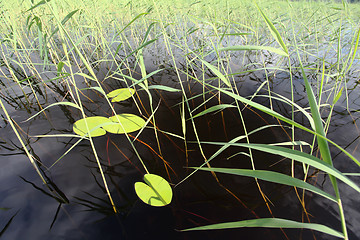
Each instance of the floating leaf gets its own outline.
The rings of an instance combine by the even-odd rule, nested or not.
[[[112,124],[108,124],[103,126],[103,128],[107,131],[111,133],[117,134],[128,133],[136,131],[142,128],[145,124],[145,120],[140,117],[133,114],[121,114],[113,116],[108,119],[114,123]]]
[[[131,97],[135,92],[135,90],[131,88],[121,88],[114,90],[107,94],[107,97],[112,98],[111,102],[119,102],[127,99]]]
[[[112,122],[108,118],[100,116],[92,116],[94,117],[89,117],[76,121],[73,126],[73,131],[77,134],[81,136],[89,134],[88,133],[88,129],[89,129],[91,137],[95,137],[105,135],[106,131],[102,128],[101,127],[102,125],[107,123],[111,123]],[[87,123],[87,128],[86,126]]]
[[[146,184],[142,182],[136,182],[135,185],[135,189],[136,193],[138,196],[143,202],[152,206],[164,206],[170,203],[172,199],[172,195],[173,195],[171,187],[167,181],[163,178],[157,175],[151,174],[145,174],[144,179],[146,183]]]

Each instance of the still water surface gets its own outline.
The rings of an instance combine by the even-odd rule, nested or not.
[[[334,239],[328,236],[306,230],[285,230],[285,234],[279,229],[245,229],[197,232],[181,232],[177,230],[209,224],[271,216],[253,179],[219,174],[220,185],[210,173],[199,172],[174,189],[174,200],[168,207],[158,208],[145,205],[136,197],[133,186],[136,181],[141,181],[144,171],[128,141],[124,136],[110,134],[96,138],[94,142],[119,213],[114,214],[107,198],[96,162],[88,142],[84,141],[59,161],[57,161],[77,140],[65,137],[49,138],[33,136],[72,133],[72,123],[81,117],[75,109],[54,107],[42,115],[28,122],[22,122],[33,114],[22,108],[6,104],[11,117],[20,126],[29,151],[46,167],[42,167],[51,188],[61,199],[57,199],[49,194],[24,154],[9,124],[2,119],[0,131],[0,182],[0,207],[8,209],[0,211],[0,224],[1,228],[15,215],[11,223],[3,235],[2,239],[90,239],[236,239],[286,239],[285,235],[291,239]],[[349,99],[350,113],[346,108],[346,99],[340,99],[335,110],[328,136],[359,159],[359,112],[360,98],[357,84],[354,80],[349,86]],[[204,163],[197,144],[190,143],[196,138],[189,120],[187,124],[188,156],[186,158],[184,141],[164,134],[159,134],[162,156],[169,162],[170,182],[176,184],[191,172],[185,166],[198,166]],[[244,134],[237,111],[228,109],[223,112],[195,119],[200,140],[223,142]],[[262,189],[273,203],[271,207],[274,216],[300,221],[305,217],[293,188],[259,181]],[[177,93],[154,92],[154,102],[160,106],[155,115],[159,129],[182,136],[182,127],[180,119],[181,95]],[[151,172],[167,177],[167,172],[163,162],[157,155],[158,150],[153,129],[145,129],[134,144]],[[340,230],[337,206],[320,197],[306,193],[306,210],[312,215],[311,220]],[[351,240],[360,238],[360,212],[357,193],[340,183]],[[250,162],[245,156],[237,155],[238,149],[229,149],[212,161],[213,167],[251,168]],[[275,156],[254,152],[257,169],[268,169],[289,174],[290,164]],[[286,141],[289,130],[273,127],[251,137],[251,143],[270,143]],[[264,74],[250,74],[239,77],[237,85],[242,97],[253,94],[264,79]],[[266,124],[276,124],[276,120],[246,107],[243,112],[248,132]],[[111,112],[100,97],[89,90],[88,94],[93,102],[87,104],[89,114],[106,116]],[[336,149],[332,148],[335,165],[341,172],[356,172],[358,167]],[[279,74],[272,79],[272,90],[289,98],[289,81],[287,75]],[[296,77],[294,83],[297,104],[305,106],[307,101],[302,80]],[[332,193],[329,179],[319,173],[310,182]],[[114,106],[120,112],[139,114],[135,104],[130,100]],[[176,76],[164,71],[151,80],[171,86]],[[201,87],[194,83],[189,83],[188,97],[201,93]],[[284,115],[289,116],[289,107],[274,102],[273,107]],[[218,146],[204,145],[204,153],[208,157],[217,150]],[[296,132],[299,139],[311,142],[311,137],[301,132]],[[197,98],[189,102],[192,110],[201,103],[202,99]],[[146,95],[139,92],[140,98],[147,107]],[[256,101],[268,104],[268,98],[257,98]],[[304,118],[297,114],[296,120],[308,124]],[[231,99],[222,96],[222,103],[231,103]],[[208,102],[207,108],[219,103],[215,100]],[[106,85],[110,89],[119,87],[110,82]],[[358,177],[351,177],[355,182],[360,183]],[[328,110],[324,107],[324,117]]]

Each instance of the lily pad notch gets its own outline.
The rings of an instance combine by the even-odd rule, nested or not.
[[[135,191],[138,197],[145,203],[152,206],[159,207],[165,206],[171,203],[172,198],[173,194],[172,189],[169,183],[165,179],[160,176],[153,174],[145,174],[144,179],[145,183],[141,182],[135,182]]]

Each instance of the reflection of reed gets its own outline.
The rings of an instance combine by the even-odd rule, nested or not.
[[[9,219],[1,230],[0,233],[0,237],[2,237],[2,236],[6,231],[9,227],[15,217],[18,213],[20,211],[18,211],[9,218],[11,219]],[[9,209],[4,208],[0,208],[0,210],[8,211]]]
[[[47,183],[47,188],[48,188],[50,192],[48,192],[43,189],[39,187],[33,183],[20,176],[21,179],[25,182],[30,184],[37,190],[41,193],[56,200],[59,204],[49,228],[51,229],[55,223],[58,217],[62,204],[69,204],[69,201],[66,196],[56,185],[53,181],[51,181],[49,177],[43,171],[43,175],[46,179]]]
[[[104,198],[105,194],[101,194],[101,196],[96,196],[95,194],[87,192],[83,192],[88,197],[80,197],[74,196],[75,199],[77,199],[76,203],[86,207],[88,211],[93,211],[98,212],[106,216],[111,216],[115,214],[112,207],[111,203],[108,199]],[[112,192],[113,195],[116,192],[123,203],[122,205],[117,205],[116,208],[119,212],[123,214],[129,211],[137,200],[132,200],[126,196],[128,195],[121,189],[121,187],[116,183],[119,182],[114,179],[114,173],[110,174],[112,175],[108,175],[114,189]],[[91,173],[98,188],[100,189],[102,193],[106,193],[106,190],[97,179],[97,178],[91,171]]]

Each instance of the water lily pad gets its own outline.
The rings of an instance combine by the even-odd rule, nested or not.
[[[101,136],[106,134],[106,131],[102,128],[99,126],[103,124],[111,122],[108,118],[100,116],[92,116],[94,117],[89,117],[76,121],[73,126],[73,131],[77,134],[81,136],[87,135],[88,131],[87,130],[86,123],[88,127],[90,131],[90,136],[93,137]]]
[[[135,185],[135,189],[136,193],[141,200],[145,203],[152,206],[158,206],[158,207],[167,205],[171,202],[173,193],[172,194],[172,189],[168,182],[163,178],[157,175],[151,174],[145,174],[144,179],[146,183],[146,184],[142,182],[136,182]]]
[[[119,114],[108,118],[115,124],[106,125],[102,127],[107,131],[111,133],[118,134],[128,133],[136,131],[142,128],[145,124],[145,120],[140,117],[133,114]]]
[[[120,88],[115,90],[114,90],[107,94],[108,99],[109,98],[112,98],[111,102],[119,102],[127,99],[131,97],[135,92],[135,90],[131,88]]]

